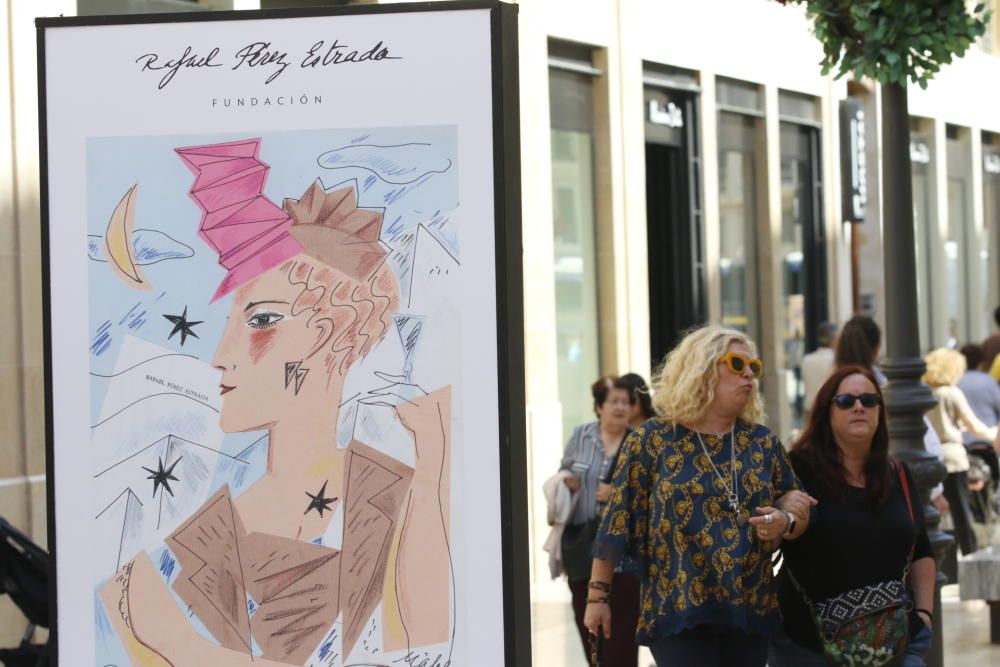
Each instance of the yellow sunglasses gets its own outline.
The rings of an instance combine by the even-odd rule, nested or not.
[[[718,358],[717,362],[726,364],[727,368],[734,374],[741,375],[745,368],[749,368],[754,379],[760,379],[763,373],[764,367],[764,363],[761,359],[751,358],[736,352],[728,352]]]

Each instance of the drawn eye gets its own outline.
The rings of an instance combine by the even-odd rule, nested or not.
[[[255,329],[265,329],[275,325],[287,316],[274,310],[260,309],[254,311],[249,317],[247,321],[247,325]]]

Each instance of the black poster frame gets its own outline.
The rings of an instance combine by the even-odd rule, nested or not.
[[[496,0],[452,0],[381,5],[350,5],[337,7],[46,18],[36,18],[39,109],[40,212],[45,400],[47,529],[49,554],[50,659],[52,665],[59,665],[56,517],[56,496],[52,358],[50,239],[45,31],[76,27],[141,24],[249,20],[472,10],[490,10],[494,194],[494,235],[496,270],[496,293],[499,443],[501,510],[501,554],[503,579],[504,659],[505,667],[531,667],[530,579],[528,545],[522,253],[517,20],[518,6]]]

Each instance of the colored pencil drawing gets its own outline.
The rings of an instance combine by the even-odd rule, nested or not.
[[[148,263],[145,276],[125,240],[144,211],[129,204],[127,224],[120,225],[114,275],[96,263],[91,271],[92,321],[109,335],[100,356],[92,355],[95,524],[110,541],[94,565],[98,659],[110,664],[339,665],[433,653],[449,664],[458,614],[450,541],[453,412],[460,401],[458,375],[438,351],[457,335],[458,230],[449,217],[457,211],[453,132],[447,128],[412,128],[416,141],[389,140],[363,147],[365,154],[352,167],[350,142],[327,143],[342,148],[304,153],[307,138],[270,135],[174,146],[156,151],[158,160],[177,160],[188,169],[191,205],[170,206],[171,221],[152,225],[193,250],[191,275],[183,262]],[[136,305],[134,287],[121,277],[155,283],[167,296],[145,307],[149,325],[110,337],[111,324]],[[270,146],[282,163],[299,170],[272,200]],[[325,184],[331,152],[340,153],[336,185]],[[413,174],[407,194],[384,175],[403,177]],[[431,147],[408,171],[414,146]],[[366,190],[358,182],[384,170]],[[372,130],[358,136],[404,133]]]

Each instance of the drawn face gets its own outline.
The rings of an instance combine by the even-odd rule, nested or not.
[[[750,398],[755,385],[755,381],[749,366],[744,366],[742,373],[737,374],[731,371],[724,361],[717,361],[718,378],[715,390],[714,406],[723,414],[730,415],[740,415]],[[728,345],[726,352],[734,352],[749,358],[754,356],[745,344],[738,342],[733,342]]]
[[[310,310],[298,315],[292,314],[292,305],[303,292],[302,284],[292,285],[287,274],[279,268],[273,268],[238,288],[234,293],[229,319],[211,364],[221,371],[220,386],[222,405],[220,424],[224,432],[237,432],[264,428],[286,417],[294,417],[309,409],[317,409],[316,403],[326,388],[328,375],[322,368],[311,368],[312,362],[321,365],[322,354],[307,360],[324,333],[320,327],[308,325]],[[310,262],[301,255],[293,259]]]
[[[878,425],[880,406],[864,407],[860,400],[856,400],[849,408],[845,409],[833,405],[829,406],[831,428],[837,441],[842,442],[849,442],[869,440],[873,437]],[[868,393],[875,394],[876,388],[864,375],[854,374],[843,379],[837,389],[836,395],[849,394],[857,396]]]

